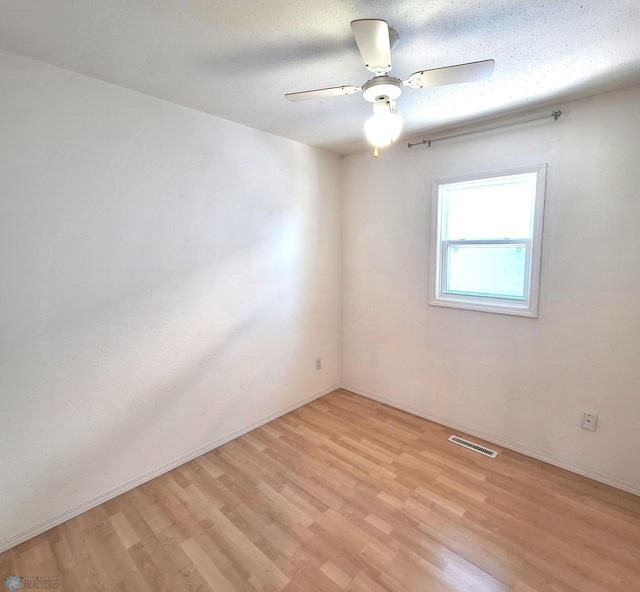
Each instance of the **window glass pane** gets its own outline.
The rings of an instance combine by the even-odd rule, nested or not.
[[[532,217],[535,194],[536,175],[532,173],[467,182],[455,183],[443,186],[443,240],[476,239],[503,239],[530,238],[532,230]]]
[[[449,245],[447,256],[447,292],[459,293],[482,296],[524,299],[525,291],[526,245]]]

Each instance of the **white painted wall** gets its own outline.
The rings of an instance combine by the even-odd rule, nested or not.
[[[369,152],[350,155],[344,159],[343,245],[343,351],[342,384],[348,389],[382,400],[627,489],[640,494],[640,232],[640,170],[638,158],[640,88],[563,105],[560,121],[536,122],[408,150],[404,141],[374,160]],[[432,179],[543,162],[548,163],[539,318],[535,319],[427,306]],[[599,414],[596,433],[579,429],[582,410]]]
[[[338,385],[340,349],[340,212],[341,170],[338,156],[4,52],[0,52],[0,393],[0,547],[19,540],[22,534],[106,493],[246,429]],[[323,370],[315,372],[315,357],[322,357]]]

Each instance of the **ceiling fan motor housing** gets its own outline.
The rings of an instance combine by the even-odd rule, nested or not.
[[[396,78],[384,75],[386,76],[377,76],[367,82],[362,86],[363,96],[368,102],[374,103],[382,97],[390,101],[396,100],[402,94],[402,81]]]

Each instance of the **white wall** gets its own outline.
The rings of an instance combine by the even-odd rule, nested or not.
[[[640,252],[640,169],[638,155],[640,88],[563,105],[560,121],[543,121],[409,149],[404,142],[374,160],[369,152],[347,156],[344,161],[343,251],[343,357],[342,384],[350,390],[371,396],[640,494]],[[434,178],[548,162],[539,319],[434,307],[427,304],[431,203],[431,183]],[[579,428],[582,410],[599,414],[597,431],[592,433]]]
[[[338,385],[340,352],[340,210],[341,170],[338,156],[0,51],[0,400],[0,547],[6,547],[101,496],[207,448]],[[315,357],[322,357],[323,370],[315,372]]]

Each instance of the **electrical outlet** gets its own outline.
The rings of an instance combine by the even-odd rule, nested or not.
[[[582,419],[582,423],[581,427],[588,430],[592,431],[596,431],[597,418],[597,414],[583,412]]]
[[[321,370],[322,365],[322,361],[321,358],[316,358],[315,363],[315,367],[316,371]]]

